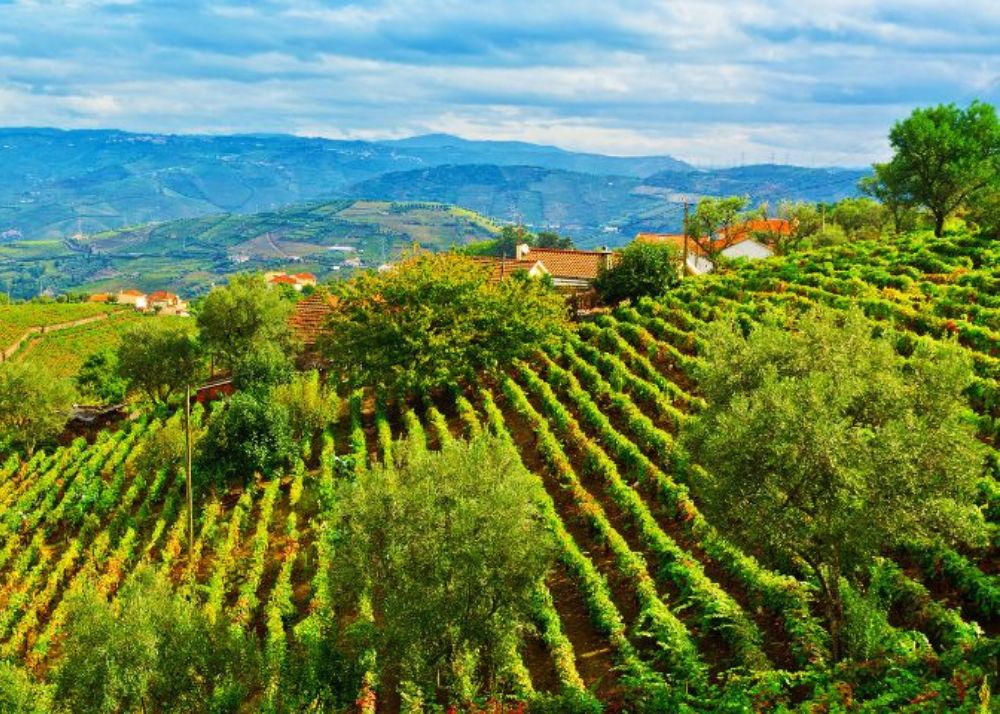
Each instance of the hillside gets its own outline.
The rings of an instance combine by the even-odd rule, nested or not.
[[[359,181],[389,172],[458,162],[465,163],[521,164],[638,176],[687,166],[669,157],[618,158],[568,152],[558,148],[511,142],[469,141],[441,134],[398,141],[376,142],[317,139],[283,135],[248,135],[220,136],[140,134],[109,130],[74,130],[11,128],[0,130],[0,242],[10,238],[60,238],[82,232],[87,234],[131,225],[224,212],[255,213],[298,202],[328,198]]]
[[[496,218],[511,221],[519,218],[535,229],[551,228],[574,236],[581,246],[622,245],[641,231],[680,231],[683,220],[682,202],[709,195],[749,195],[754,205],[765,202],[775,206],[780,199],[819,201],[832,201],[857,194],[856,183],[867,172],[849,169],[813,169],[788,166],[766,165],[716,170],[683,169],[660,172],[645,178],[621,175],[599,175],[529,166],[450,165],[385,174],[353,185],[347,193],[366,198],[397,201],[414,200],[453,203]]]
[[[490,237],[498,228],[488,219],[469,210],[440,204],[341,200],[297,205],[257,214],[220,214],[102,232],[79,239],[51,240],[12,240],[0,244],[0,290],[18,298],[30,297],[45,289],[58,293],[76,289],[94,291],[137,287],[147,291],[164,289],[190,296],[205,291],[211,284],[236,271],[295,268],[296,272],[309,271],[324,279],[351,269],[344,260],[359,257],[363,265],[377,265],[415,244],[434,250]]]
[[[0,466],[0,527],[6,536],[0,575],[12,584],[0,633],[0,654],[20,660],[40,674],[55,653],[70,597],[96,577],[102,595],[114,595],[128,572],[145,562],[167,576],[207,612],[267,643],[265,669],[278,695],[286,655],[315,646],[317,634],[333,630],[344,613],[332,611],[326,576],[335,554],[325,536],[334,482],[392,455],[392,437],[408,434],[431,447],[486,428],[511,441],[541,485],[544,520],[557,542],[558,563],[537,591],[533,627],[505,654],[505,690],[523,701],[540,692],[574,691],[582,700],[594,696],[612,711],[632,710],[635,702],[656,691],[671,691],[699,712],[794,706],[800,711],[839,711],[864,706],[870,711],[920,710],[921,701],[942,712],[972,706],[1000,630],[1000,590],[997,542],[980,551],[898,549],[872,567],[888,612],[891,654],[832,668],[827,635],[814,609],[813,586],[793,574],[770,571],[726,539],[703,515],[675,439],[680,424],[697,414],[703,403],[695,377],[701,325],[734,314],[751,324],[778,310],[798,312],[817,302],[840,308],[856,305],[904,345],[955,336],[974,358],[978,380],[971,390],[982,441],[996,448],[1000,336],[1000,302],[995,295],[997,248],[992,241],[959,235],[938,240],[916,233],[900,240],[863,242],[747,265],[729,273],[689,279],[673,293],[579,323],[557,348],[514,366],[496,383],[482,382],[422,404],[396,403],[374,408],[383,395],[355,392],[335,424],[303,452],[303,461],[286,475],[212,497],[198,506],[193,561],[186,558],[183,474],[165,469],[153,474],[136,470],[143,444],[179,417],[145,417],[99,438]],[[395,700],[397,692],[371,687],[360,662],[344,703]],[[1000,525],[1000,489],[995,472],[982,474],[982,504],[994,527]],[[197,409],[196,423],[211,418]]]

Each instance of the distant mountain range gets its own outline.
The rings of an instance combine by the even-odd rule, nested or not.
[[[454,203],[506,221],[521,219],[533,225],[564,227],[585,242],[597,242],[619,230],[623,241],[633,229],[675,229],[678,219],[678,194],[747,193],[755,198],[833,199],[851,193],[859,170],[813,169],[769,165],[711,171],[698,170],[670,156],[618,157],[575,152],[522,142],[472,141],[440,133],[390,141],[345,141],[278,135],[211,136],[140,134],[112,130],[0,129],[0,241],[65,237],[161,221],[223,213],[246,214],[271,211],[293,203],[337,198],[414,199]]]
[[[387,173],[446,164],[487,163],[502,165],[528,164],[554,169],[642,176],[665,170],[683,169],[688,165],[669,157],[622,158],[570,152],[556,148],[516,142],[469,141],[446,135],[432,135],[385,142],[343,141],[276,135],[199,136],[139,134],[108,130],[27,129],[0,129],[0,234],[31,238],[64,236],[157,221],[223,212],[255,213],[297,202],[346,195],[354,183]]]
[[[708,195],[748,195],[756,206],[764,201],[775,207],[780,200],[832,201],[857,194],[857,181],[868,172],[854,169],[816,169],[777,165],[762,165],[707,171],[688,167],[659,172],[647,177],[600,175],[529,166],[488,165],[449,165],[387,174],[358,183],[347,190],[352,196],[391,201],[439,201],[453,204],[508,221],[518,220],[535,229],[549,228],[572,235],[581,246],[622,244],[641,231],[676,231],[682,227],[683,203]]]

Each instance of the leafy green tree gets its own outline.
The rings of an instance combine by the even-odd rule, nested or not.
[[[239,711],[242,703],[258,685],[256,672],[260,672],[257,655],[238,632],[221,624],[212,626],[198,607],[174,594],[170,582],[150,569],[141,569],[125,583],[114,604],[107,602],[93,587],[71,596],[60,657],[53,677],[56,703],[67,712],[200,712]]]
[[[272,390],[271,399],[286,410],[289,416],[289,423],[294,439],[298,440],[319,432],[331,423],[336,417],[339,406],[338,396],[321,381],[316,370],[301,374],[296,374],[288,383],[279,385]]]
[[[422,253],[402,262],[388,272],[360,274],[343,286],[338,307],[331,316],[327,336],[320,345],[333,367],[358,386],[376,385],[391,393],[423,392],[477,377],[482,371],[497,371],[557,338],[567,323],[567,310],[563,298],[543,283],[521,275],[493,283],[490,270],[460,255]]]
[[[287,353],[274,343],[265,342],[251,347],[249,351],[239,356],[233,365],[233,386],[240,391],[251,390],[266,391],[279,384],[287,384],[292,378],[294,366]]]
[[[897,544],[929,541],[937,537],[973,543],[983,537],[984,520],[974,501],[984,456],[965,415],[967,405],[962,392],[973,381],[969,359],[957,346],[921,344],[909,360],[899,356],[888,337],[872,338],[872,326],[859,311],[840,312],[816,308],[801,317],[793,330],[782,324],[757,326],[745,337],[736,322],[710,324],[703,335],[705,364],[698,377],[709,408],[688,426],[684,439],[693,456],[708,472],[696,472],[696,486],[708,516],[741,545],[776,567],[802,565],[818,583],[836,657],[842,653],[844,613],[841,578],[858,583],[876,555]]]
[[[77,386],[81,393],[94,396],[102,402],[108,404],[117,404],[124,401],[128,386],[127,381],[120,374],[117,352],[113,349],[108,347],[94,353],[85,360],[78,373],[76,379]]]
[[[617,254],[613,267],[602,271],[594,284],[604,304],[614,304],[626,299],[636,300],[641,297],[660,295],[679,283],[682,257],[679,250],[673,245],[641,242],[636,241],[630,244]]]
[[[486,673],[488,682],[497,671],[499,644],[529,621],[535,588],[546,573],[554,553],[550,535],[542,523],[538,503],[540,482],[523,467],[514,446],[494,436],[481,436],[471,441],[445,444],[440,452],[429,452],[413,444],[396,446],[398,462],[391,469],[381,466],[360,475],[355,482],[343,486],[334,533],[337,554],[331,575],[331,590],[348,612],[363,594],[370,600],[373,619],[356,642],[345,642],[345,647],[374,647],[380,674],[414,682],[432,697],[438,682],[447,688],[455,684],[455,667],[464,657],[479,656],[474,671]]]
[[[850,239],[871,239],[880,237],[884,226],[888,218],[886,210],[881,204],[869,198],[858,197],[842,199],[835,204],[830,212],[830,220],[841,226]]]
[[[30,363],[17,363],[7,362],[0,365],[0,450],[10,446],[23,448],[30,456],[39,444],[60,434],[71,416],[75,395],[70,381],[55,378],[43,368]]]
[[[952,104],[917,109],[907,118],[896,123],[889,134],[890,143],[895,153],[881,177],[890,181],[884,187],[894,187],[899,198],[925,207],[933,215],[935,235],[941,237],[947,217],[983,192],[996,191],[1000,185],[1000,122],[992,105],[974,100],[965,110]],[[875,167],[877,177],[880,172],[878,163]]]
[[[562,236],[555,232],[551,231],[540,231],[535,238],[534,242],[534,246],[539,248],[572,249],[575,247],[572,239],[568,236]]]
[[[292,341],[288,318],[294,308],[291,302],[282,298],[279,291],[270,289],[262,274],[238,274],[231,277],[228,285],[214,288],[204,300],[198,312],[197,318],[201,339],[207,350],[226,366],[234,366],[242,356],[263,343],[272,342],[287,348],[291,347]]]
[[[735,243],[742,233],[737,228],[753,218],[760,217],[761,211],[748,211],[749,196],[729,196],[727,197],[707,197],[700,200],[688,219],[687,234],[713,262],[719,253]]]
[[[288,413],[284,406],[274,403],[268,395],[238,392],[230,399],[223,412],[210,420],[207,432],[199,443],[198,463],[195,472],[202,479],[221,487],[233,482],[250,483],[255,473],[268,476],[288,466],[294,453],[294,447]]]
[[[509,259],[515,259],[517,246],[524,243],[534,246],[535,240],[533,235],[521,226],[512,226],[508,225],[503,227],[494,244],[494,256]]]
[[[126,331],[117,349],[118,372],[128,385],[129,391],[143,391],[152,402],[165,404],[172,395],[188,386],[195,385],[202,375],[203,367],[202,354],[198,343],[188,326],[150,319],[142,322]]]
[[[779,255],[785,255],[808,243],[809,239],[821,231],[823,222],[819,207],[815,203],[785,200],[778,203],[777,216],[790,224],[790,231],[786,232],[773,231],[763,238]]]
[[[873,165],[874,174],[860,179],[858,186],[860,191],[881,203],[892,221],[894,232],[897,236],[915,227],[917,216],[912,198],[908,192],[900,164],[890,163]]]

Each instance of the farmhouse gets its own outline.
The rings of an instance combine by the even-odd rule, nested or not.
[[[175,294],[165,291],[157,291],[147,295],[147,300],[148,308],[156,311],[161,314],[168,315],[187,315],[187,303],[182,300]]]
[[[146,310],[148,306],[148,302],[146,294],[134,289],[121,290],[117,295],[117,300],[118,304],[127,305],[131,305],[137,310],[142,311]]]
[[[759,235],[758,231],[746,229],[751,224],[746,224],[738,229],[731,239],[727,238],[717,239],[720,244],[729,244],[718,253],[729,259],[744,258],[751,260],[774,256],[773,250],[764,243],[750,236]],[[707,254],[697,242],[687,239],[687,260],[685,268],[689,274],[698,275],[711,272],[715,267]],[[639,233],[634,240],[642,242],[674,245],[682,253],[685,247],[685,235],[680,234]]]
[[[519,244],[514,259],[498,258],[481,258],[481,262],[491,267],[493,271],[492,280],[497,281],[502,280],[518,272],[522,271],[535,278],[550,276],[556,288],[562,292],[573,294],[585,292],[591,290],[594,281],[604,268],[609,268],[613,265],[614,253],[607,249],[596,251],[562,249],[534,248],[527,244]]]

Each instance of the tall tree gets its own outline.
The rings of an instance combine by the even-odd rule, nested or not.
[[[195,384],[200,376],[203,364],[202,352],[189,326],[165,323],[161,320],[146,320],[125,332],[117,350],[118,370],[128,384],[130,391],[142,391],[155,403],[165,403],[175,393]]]
[[[892,220],[894,232],[897,236],[915,225],[916,217],[913,198],[909,193],[900,165],[893,162],[873,165],[874,174],[860,179],[858,186],[860,191],[880,202]]]
[[[65,426],[72,412],[74,396],[74,390],[68,381],[55,378],[43,368],[30,364],[6,362],[0,365],[0,450],[9,445],[22,448],[30,455],[40,443],[59,434]]]
[[[946,218],[981,192],[1000,188],[1000,124],[993,106],[974,100],[965,111],[953,104],[916,109],[909,117],[896,123],[890,132],[889,139],[894,152],[886,177],[899,182],[896,186],[900,197],[909,197],[914,202],[927,208],[933,216],[935,236],[942,236]]]
[[[477,657],[476,672],[496,675],[503,643],[528,621],[536,588],[549,567],[553,553],[551,537],[543,525],[539,505],[539,481],[524,468],[513,445],[494,436],[483,435],[468,442],[449,442],[438,452],[430,452],[419,443],[398,444],[396,465],[368,470],[342,489],[333,537],[337,550],[330,589],[349,612],[363,595],[371,603],[371,628],[357,647],[374,647],[380,675],[413,681],[432,698],[438,685],[448,689],[454,686],[456,667],[465,657]]]
[[[422,253],[402,262],[387,272],[361,274],[344,285],[338,307],[332,314],[322,348],[334,367],[359,386],[376,385],[397,395],[427,391],[477,377],[482,372],[504,369],[514,358],[523,357],[556,338],[567,322],[567,309],[563,297],[537,279],[516,275],[500,282],[491,281],[491,271],[468,258],[459,255]]]
[[[201,340],[207,350],[226,366],[232,366],[254,347],[266,342],[275,342],[287,348],[291,343],[291,333],[287,320],[293,309],[291,302],[283,299],[279,291],[270,289],[262,274],[238,274],[231,277],[227,286],[213,288],[200,307],[197,317]]]
[[[740,227],[749,220],[760,216],[760,211],[748,211],[749,196],[730,196],[726,197],[707,197],[700,200],[689,218],[687,225],[687,236],[713,261],[721,252],[735,243],[743,234]]]
[[[711,324],[703,335],[705,365],[697,377],[709,406],[699,419],[690,422],[684,438],[695,459],[708,470],[694,475],[706,511],[722,530],[752,552],[780,569],[802,564],[819,585],[836,657],[841,656],[845,621],[841,578],[858,583],[875,556],[895,545],[928,542],[935,538],[974,542],[984,537],[984,521],[975,499],[984,456],[965,415],[968,406],[962,392],[973,379],[969,357],[956,346],[920,346],[910,359],[899,356],[888,336],[872,338],[872,326],[859,311],[840,313],[826,307],[802,315],[793,331],[783,324],[757,326],[746,338],[737,322]]]
[[[535,238],[535,247],[541,248],[572,249],[575,247],[572,239],[568,236],[562,236],[553,231],[540,231]]]

